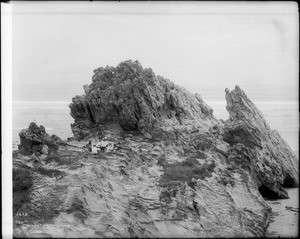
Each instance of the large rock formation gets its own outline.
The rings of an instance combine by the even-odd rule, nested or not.
[[[262,236],[267,225],[269,208],[260,195],[254,182],[247,172],[243,174],[234,171],[226,166],[226,158],[211,148],[208,144],[203,150],[198,150],[193,147],[186,147],[175,141],[171,142],[150,140],[141,135],[122,134],[118,132],[104,131],[103,134],[112,138],[119,147],[115,153],[104,153],[96,155],[81,151],[76,151],[69,146],[66,150],[59,150],[55,157],[49,157],[42,163],[42,167],[38,170],[31,168],[33,174],[33,185],[31,189],[31,200],[20,208],[19,212],[26,212],[27,216],[14,215],[15,229],[15,236],[29,237],[46,236],[51,237],[126,237],[227,237]],[[15,160],[28,165],[27,161],[20,154],[16,154]],[[79,142],[69,141],[69,145],[79,146]],[[82,146],[87,142],[81,141]]]
[[[226,96],[227,104],[226,109],[228,110],[230,117],[225,123],[224,140],[232,146],[232,150],[241,152],[245,155],[243,159],[247,158],[250,162],[246,163],[251,166],[253,176],[257,178],[258,186],[262,194],[274,198],[289,198],[283,187],[295,187],[299,185],[299,171],[298,173],[299,162],[294,153],[288,145],[275,130],[272,130],[257,107],[253,103],[237,85],[234,90],[230,92],[226,88]]]
[[[92,84],[84,86],[85,95],[74,97],[70,105],[71,113],[76,122],[72,125],[72,129],[77,138],[84,137],[91,128],[98,127],[106,123],[117,122],[125,130],[137,130],[144,132],[152,133],[158,131],[170,131],[181,125],[185,127],[198,127],[201,125],[210,125],[216,121],[212,114],[213,109],[204,102],[199,94],[194,95],[170,81],[160,76],[156,76],[153,71],[149,68],[144,69],[138,61],[133,61],[129,60],[120,63],[117,67],[108,66],[104,68],[102,66],[94,71],[94,75],[92,79]],[[86,133],[84,135],[84,128]]]
[[[23,129],[19,134],[20,139],[20,143],[18,147],[20,151],[21,152],[26,155],[36,154],[37,155],[41,153],[43,149],[44,146],[48,146],[47,147],[48,154],[54,154],[58,149],[58,145],[64,144],[64,143],[58,136],[54,135],[50,135],[46,133],[44,126],[41,125],[39,128],[35,122],[31,122],[28,128],[29,129]]]
[[[224,123],[217,121],[212,114],[212,110],[197,94],[193,95],[163,77],[156,76],[151,69],[143,69],[138,62],[126,61],[115,67],[98,68],[90,85],[84,86],[85,95],[75,97],[70,105],[71,113],[75,121],[72,127],[75,137],[81,141],[70,139],[64,147],[58,147],[56,155],[49,155],[41,160],[40,167],[36,168],[30,164],[30,157],[22,155],[22,150],[14,152],[14,165],[19,168],[24,168],[33,174],[29,202],[24,203],[19,210],[27,212],[28,217],[14,214],[14,236],[29,237],[174,237],[262,237],[268,224],[270,209],[263,197],[284,198],[288,197],[283,186],[298,186],[298,172],[296,159],[288,146],[276,132],[272,131],[257,108],[238,87],[232,92],[226,90],[227,108],[231,117]],[[90,139],[98,138],[99,134],[108,138],[116,145],[116,151],[91,154],[83,149]],[[44,143],[43,128],[35,126],[30,128],[30,133],[23,131],[20,135],[23,147],[32,152],[32,143]]]

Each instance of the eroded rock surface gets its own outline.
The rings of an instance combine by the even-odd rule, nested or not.
[[[85,95],[75,97],[70,105],[71,113],[75,121],[72,128],[75,137],[56,149],[56,154],[41,157],[39,166],[32,164],[31,156],[24,156],[21,149],[14,152],[14,167],[25,169],[31,173],[33,182],[30,191],[30,199],[19,208],[19,212],[27,212],[26,216],[17,212],[14,216],[14,236],[31,237],[37,236],[68,237],[259,237],[263,236],[268,224],[270,209],[262,196],[288,197],[282,186],[298,186],[297,162],[288,146],[276,132],[272,131],[257,108],[238,87],[232,92],[226,91],[227,109],[230,114],[230,119],[223,123],[215,119],[209,106],[205,104],[199,95],[193,95],[166,79],[155,75],[151,69],[143,69],[139,62],[125,61],[114,67],[99,68],[94,71],[93,82],[89,85],[84,86]],[[98,140],[100,136],[109,139],[116,147],[113,152],[105,152],[94,154],[84,151],[84,146],[91,140]],[[41,144],[45,142],[38,136],[43,129],[39,126],[37,132],[28,134],[23,133],[19,136]],[[25,148],[32,152],[32,145]]]
[[[66,149],[59,149],[58,154],[47,158],[41,162],[43,170],[35,170],[34,166],[28,168],[33,174],[33,185],[31,191],[31,202],[23,205],[20,211],[27,212],[27,216],[21,216],[15,215],[15,236],[22,236],[32,237],[38,234],[56,237],[167,237],[226,237],[259,236],[263,235],[269,212],[269,208],[257,190],[255,182],[247,172],[242,174],[233,169],[229,170],[225,164],[226,157],[210,148],[205,148],[202,152],[196,149],[183,147],[175,141],[171,142],[150,140],[141,134],[135,136],[125,133],[105,131],[120,146],[115,153],[104,153],[96,155],[82,151],[76,151],[72,148],[73,142],[78,147],[79,143],[70,141]],[[30,159],[16,153],[14,162],[21,162],[25,165],[30,166]],[[87,142],[81,141],[82,146]]]
[[[288,145],[275,130],[272,130],[259,110],[240,88],[237,85],[234,90],[230,92],[226,88],[226,96],[227,104],[226,108],[230,115],[229,120],[225,121],[224,140],[233,146],[231,150],[235,151],[235,156],[231,156],[236,159],[237,151],[240,152],[239,164],[246,165],[252,168],[252,175],[257,178],[258,187],[263,194],[268,195],[272,198],[289,198],[283,187],[297,187],[299,184],[299,170],[298,172],[299,163],[297,157]]]
[[[108,122],[117,122],[125,130],[138,130],[142,132],[154,133],[158,131],[170,131],[179,126],[191,127],[216,123],[216,119],[213,116],[213,109],[205,103],[199,94],[194,95],[165,78],[160,76],[156,76],[151,68],[144,69],[138,61],[133,61],[129,60],[120,63],[117,67],[108,66],[104,68],[102,66],[94,71],[94,75],[92,79],[92,84],[84,86],[85,94],[81,96],[77,96],[72,99],[72,103],[69,106],[71,110],[71,114],[75,121],[72,125],[72,129],[77,138],[82,138],[86,136],[89,129],[103,125]]]
[[[50,135],[46,133],[44,126],[41,125],[39,128],[36,123],[32,122],[31,122],[28,128],[29,129],[23,129],[19,134],[20,139],[20,143],[18,147],[19,149],[23,154],[30,155],[34,153],[38,155],[42,151],[44,146],[47,146],[48,154],[52,154],[56,152],[58,148],[58,145],[64,144],[64,143],[58,136],[54,135]]]

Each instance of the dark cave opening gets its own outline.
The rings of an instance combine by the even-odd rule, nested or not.
[[[284,181],[283,186],[283,187],[288,188],[293,188],[298,187],[298,186],[294,179],[289,175],[287,175]]]
[[[258,189],[263,198],[271,200],[278,199],[280,198],[277,193],[270,189],[264,185],[263,185],[258,188],[260,189]]]

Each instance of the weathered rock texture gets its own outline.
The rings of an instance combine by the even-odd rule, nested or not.
[[[48,152],[50,154],[52,154],[56,152],[58,148],[58,145],[63,144],[65,144],[63,142],[58,136],[54,135],[50,135],[46,133],[45,129],[42,125],[39,127],[33,122],[31,122],[31,123],[28,128],[29,129],[23,129],[19,134],[20,139],[20,143],[18,147],[20,151],[24,154],[30,155],[34,153],[38,155],[42,151],[44,146],[47,146]]]
[[[280,136],[277,131],[271,129],[267,123],[259,110],[240,88],[237,85],[234,90],[230,92],[226,88],[227,109],[230,115],[229,119],[225,123],[224,140],[233,146],[231,151],[239,151],[242,156],[237,163],[247,165],[251,168],[252,175],[257,178],[258,187],[263,194],[273,195],[274,198],[287,198],[288,196],[283,187],[295,187],[299,185],[299,172],[298,170],[299,164],[298,160],[293,152],[286,142]]]
[[[31,191],[31,202],[23,205],[19,212],[27,212],[27,216],[21,216],[15,215],[15,236],[31,237],[40,236],[65,237],[172,237],[229,237],[262,236],[267,225],[269,208],[259,193],[255,183],[246,171],[244,174],[229,168],[225,165],[226,157],[206,147],[203,151],[184,147],[181,143],[149,140],[142,135],[134,135],[109,132],[103,134],[110,136],[119,147],[115,153],[105,153],[98,155],[93,155],[68,146],[64,148],[60,148],[57,155],[45,158],[37,171],[30,163],[30,157],[26,157],[16,154],[14,163],[24,167],[33,172],[33,185]],[[69,145],[83,146],[86,142],[69,141]]]
[[[75,137],[81,141],[69,140],[67,144],[59,146],[55,155],[40,154],[40,165],[34,165],[30,156],[23,156],[21,150],[14,152],[14,164],[16,168],[24,168],[32,173],[33,183],[31,187],[30,200],[18,210],[27,212],[27,216],[14,215],[14,230],[15,236],[35,237],[39,236],[66,237],[234,237],[262,237],[268,224],[270,209],[263,197],[280,198],[288,197],[282,186],[298,186],[298,172],[296,159],[288,146],[277,133],[271,130],[256,107],[237,86],[233,92],[226,91],[227,107],[231,118],[224,123],[219,122],[213,117],[211,108],[203,102],[199,95],[193,95],[160,76],[155,76],[151,69],[143,69],[138,62],[126,61],[115,67],[98,68],[95,72],[92,84],[84,87],[86,94],[82,96],[76,96],[70,106],[72,115],[75,121],[72,127]],[[95,156],[82,149],[89,139],[97,138],[100,134],[113,141],[117,148],[115,152],[105,152]],[[22,133],[20,137],[36,142],[41,142],[38,129],[35,135]]]
[[[199,94],[194,95],[170,81],[160,76],[156,76],[153,71],[149,68],[144,69],[138,61],[133,61],[129,60],[121,63],[116,67],[109,66],[95,69],[91,85],[84,85],[85,95],[74,97],[70,106],[71,114],[75,121],[71,128],[78,139],[88,134],[88,130],[92,128],[106,123],[117,122],[125,130],[138,130],[142,132],[147,132],[151,134],[157,131],[170,131],[175,127],[182,125],[185,127],[193,127],[206,124],[210,125],[216,121],[212,114],[213,109],[204,102]]]

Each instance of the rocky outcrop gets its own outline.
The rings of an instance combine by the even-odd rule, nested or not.
[[[224,156],[210,148],[206,148],[202,151],[192,148],[187,148],[175,142],[159,141],[150,140],[142,135],[133,135],[126,133],[104,131],[103,134],[113,138],[119,148],[113,153],[104,153],[96,155],[82,151],[75,151],[71,146],[85,145],[86,142],[69,141],[69,146],[64,150],[60,150],[57,155],[41,162],[43,170],[28,169],[33,172],[33,184],[30,197],[31,201],[20,208],[20,212],[27,211],[27,217],[15,215],[14,219],[16,226],[14,230],[15,236],[34,237],[38,234],[56,237],[75,237],[79,238],[88,237],[187,237],[255,237],[262,236],[267,225],[267,219],[270,210],[258,191],[255,182],[247,171],[242,174],[227,168]],[[28,166],[27,162],[21,154],[16,154],[15,161],[21,161]],[[56,176],[46,172],[51,172],[54,170],[62,172]]]
[[[262,194],[274,198],[287,198],[288,196],[283,187],[295,187],[299,185],[299,174],[298,170],[299,162],[292,150],[276,131],[272,130],[257,107],[254,104],[237,85],[234,90],[230,92],[226,88],[226,96],[227,104],[226,108],[230,115],[229,120],[226,121],[224,127],[224,140],[232,146],[232,153],[228,161],[236,161],[237,155],[239,155],[238,164],[247,165],[252,168],[252,175],[256,178],[258,186]]]
[[[156,76],[151,68],[144,69],[138,61],[133,61],[129,60],[120,63],[117,67],[108,66],[104,68],[102,66],[94,71],[94,75],[92,79],[92,84],[84,86],[85,95],[73,97],[71,104],[69,106],[71,110],[71,116],[75,119],[75,123],[71,126],[75,136],[79,138],[85,137],[84,129],[90,129],[107,123],[116,122],[125,130],[136,130],[152,134],[154,129],[168,131],[181,126],[193,128],[192,127],[203,125],[210,125],[217,120],[213,116],[213,109],[205,103],[199,94],[194,95],[165,78],[160,76]]]
[[[50,155],[55,153],[58,149],[58,145],[64,144],[64,143],[58,136],[54,135],[50,135],[46,133],[45,129],[42,125],[39,127],[33,122],[31,122],[28,129],[23,129],[19,134],[20,139],[20,143],[18,147],[20,151],[21,152],[26,155],[36,154],[37,155],[41,153],[45,145],[46,147],[47,145],[47,150]]]
[[[278,198],[289,197],[282,187],[298,185],[297,161],[289,147],[276,132],[272,131],[257,108],[239,87],[232,91],[226,90],[227,109],[231,117],[226,122],[220,122],[213,117],[212,110],[201,98],[198,94],[193,95],[165,78],[155,75],[151,69],[143,69],[139,62],[130,60],[121,63],[116,67],[100,67],[94,71],[93,82],[89,85],[84,86],[85,95],[74,97],[70,106],[72,116],[75,122],[71,126],[75,137],[57,149],[55,154],[42,157],[38,166],[32,164],[31,157],[22,155],[23,150],[30,153],[37,151],[52,138],[54,142],[60,141],[47,135],[43,127],[38,127],[34,124],[20,133],[21,142],[19,151],[14,152],[14,167],[29,170],[33,182],[27,200],[18,210],[28,214],[14,214],[14,232],[16,237],[36,237],[40,236],[55,237],[177,237],[262,237],[268,225],[270,209],[263,197]],[[116,147],[110,152],[105,151],[97,154],[83,150],[90,139],[96,141],[101,137],[113,142]]]

